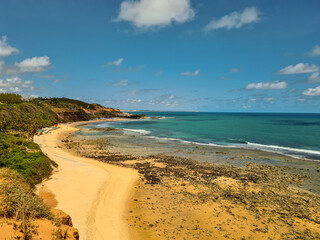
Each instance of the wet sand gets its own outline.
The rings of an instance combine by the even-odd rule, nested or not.
[[[47,134],[40,136],[35,136],[34,141],[38,143],[44,153],[59,165],[51,177],[43,182],[39,188],[39,192],[45,192],[54,196],[56,208],[60,209],[70,215],[72,219],[74,227],[78,229],[80,234],[80,239],[130,239],[128,227],[125,217],[127,212],[128,200],[136,184],[138,184],[138,175],[137,171],[133,169],[120,167],[99,162],[92,159],[77,156],[70,151],[61,147],[61,140],[72,133],[78,130],[77,126],[85,124],[85,122],[80,123],[62,124],[60,128]]]

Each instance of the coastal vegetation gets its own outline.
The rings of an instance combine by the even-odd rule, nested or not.
[[[57,165],[41,152],[39,146],[32,142],[26,140],[26,138],[21,137],[17,137],[11,134],[0,133],[0,168],[8,168],[17,171],[26,181],[30,186],[34,186],[36,184],[41,182],[43,178],[50,176],[53,169],[52,167]]]

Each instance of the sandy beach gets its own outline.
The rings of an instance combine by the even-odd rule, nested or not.
[[[79,230],[80,235],[80,239],[129,239],[129,233],[125,218],[129,197],[138,181],[139,177],[137,171],[132,169],[115,166],[100,162],[87,158],[77,156],[66,150],[61,147],[61,139],[78,130],[77,126],[86,122],[79,123],[63,124],[60,128],[47,134],[39,136],[35,136],[34,141],[38,143],[44,153],[59,165],[51,177],[38,186],[38,194],[44,196],[46,202],[53,207],[60,209],[70,215],[73,222],[73,226]]]

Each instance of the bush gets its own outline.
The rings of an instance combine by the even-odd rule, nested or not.
[[[33,239],[32,236],[36,229],[36,227],[33,223],[32,220],[36,218],[46,218],[50,220],[55,220],[52,214],[49,209],[37,195],[33,193],[32,189],[26,181],[15,171],[11,170],[7,168],[2,168],[0,171],[0,217],[11,218],[15,221],[13,228],[22,233],[22,237],[18,239]]]
[[[52,218],[49,208],[45,205],[39,197],[34,194],[31,188],[23,178],[19,174],[14,171],[7,168],[2,168],[0,171],[0,176],[1,180],[0,187],[1,202],[0,207],[0,215],[4,217],[12,218],[13,217],[17,220],[22,220],[30,218]]]
[[[51,165],[57,165],[41,152],[37,144],[30,142],[23,138],[19,138],[8,134],[0,133],[0,167],[4,167],[9,168],[15,170],[24,177],[27,182],[32,186],[36,184],[41,182],[43,178],[50,176],[53,169]]]
[[[21,95],[16,94],[12,93],[0,93],[0,103],[9,104],[19,104],[23,102]]]
[[[31,135],[35,133],[37,129],[48,126],[52,125],[58,121],[58,118],[56,114],[48,108],[44,107],[37,106],[32,103],[27,103],[25,102],[18,105],[10,104],[12,105],[0,105],[0,131],[14,130],[19,131],[23,131],[28,133]]]

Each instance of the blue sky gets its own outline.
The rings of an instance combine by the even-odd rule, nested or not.
[[[132,1],[124,0],[111,1],[103,0],[49,0],[45,1],[27,0],[0,1],[0,92],[16,92],[26,96],[68,97],[122,109],[165,110],[255,112],[320,112],[320,0],[292,0],[288,1],[262,0],[243,1],[235,0],[136,0]]]

